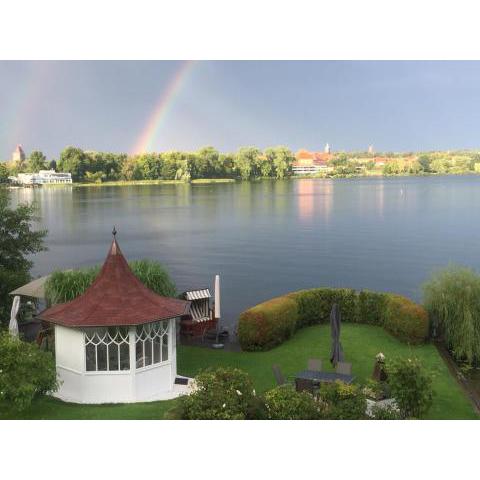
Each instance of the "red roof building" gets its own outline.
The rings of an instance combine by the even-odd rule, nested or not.
[[[189,312],[190,301],[160,296],[149,289],[133,274],[117,243],[114,230],[114,238],[100,273],[89,288],[81,295],[69,302],[52,306],[39,314],[40,319],[53,325],[46,335],[53,336],[56,368],[60,386],[54,395],[65,401],[88,404],[141,402],[174,398],[189,391],[189,378],[177,377],[176,348],[177,327],[182,316]]]
[[[41,312],[38,317],[42,320],[53,323],[71,327],[91,327],[137,325],[181,316],[188,313],[189,302],[178,299],[160,296],[144,286],[131,270],[114,237],[106,259],[98,276],[93,283],[82,295],[67,303],[55,305]]]
[[[324,152],[311,152],[304,150],[299,150],[295,156],[295,160],[292,164],[293,173],[298,175],[307,174],[314,174],[323,171],[327,171],[330,169],[329,162],[334,156],[333,154]]]

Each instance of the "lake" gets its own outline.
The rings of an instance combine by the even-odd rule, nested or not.
[[[480,269],[480,176],[437,176],[432,177],[359,178],[355,179],[299,179],[280,181],[239,182],[234,184],[115,186],[77,188],[67,187],[12,190],[12,202],[37,200],[41,226],[48,229],[48,251],[34,256],[33,275],[45,275],[53,270],[83,267],[102,262],[110,246],[112,226],[116,226],[119,245],[129,260],[147,258],[161,261],[172,275],[179,291],[200,287],[212,287],[215,273],[222,275],[222,325],[233,325],[242,310],[261,301],[295,290],[321,286],[362,288],[399,293],[421,301],[421,285],[435,269],[453,262]]]

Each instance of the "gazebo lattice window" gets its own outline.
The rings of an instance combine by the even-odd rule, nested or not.
[[[168,361],[168,341],[169,321],[161,321],[148,324],[138,325],[136,328],[136,367],[137,369]]]
[[[85,343],[86,371],[105,371],[130,370],[129,345],[129,335],[128,328],[122,327],[109,327],[107,328],[94,328],[85,330]]]

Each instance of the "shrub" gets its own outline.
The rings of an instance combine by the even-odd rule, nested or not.
[[[433,399],[432,379],[422,366],[419,360],[415,359],[403,359],[390,362],[387,364],[388,380],[392,395],[395,399],[403,418],[418,418],[429,411]]]
[[[297,327],[298,315],[296,302],[291,298],[285,296],[272,299],[247,310],[240,315],[238,326],[238,337],[242,349],[247,351],[266,350],[280,344],[291,336],[295,331]]]
[[[388,294],[386,303],[384,327],[387,331],[404,342],[415,344],[423,343],[427,338],[429,334],[429,320],[427,312],[423,307],[400,295]]]
[[[380,326],[384,326],[386,304],[387,300],[387,294],[363,290],[358,293],[358,313],[356,322],[361,323]]]
[[[400,412],[395,408],[391,406],[383,406],[385,407],[373,406],[371,412],[373,420],[397,420],[401,419]]]
[[[469,364],[480,361],[480,276],[470,269],[453,265],[434,274],[428,282],[424,284],[424,295],[426,307],[434,321],[434,326],[438,330],[438,334],[443,337],[454,358],[458,361],[465,361]]]
[[[23,410],[29,407],[35,396],[46,393],[55,391],[58,387],[56,371],[53,355],[49,352],[41,351],[36,344],[27,343],[13,337],[7,332],[0,332],[0,404],[6,409]]]
[[[386,382],[379,382],[374,380],[370,378],[366,382],[362,390],[362,391],[366,397],[375,401],[384,399],[390,397],[390,388]]]
[[[98,274],[101,267],[94,267],[76,270],[64,271],[56,271],[51,274],[45,285],[45,295],[47,303],[51,305],[68,302],[85,292],[86,289],[91,285]]]
[[[342,321],[349,322],[354,322],[356,318],[356,294],[355,290],[349,289],[318,288],[316,289],[304,290],[288,294],[289,297],[295,300],[298,306],[298,316],[299,320],[298,325],[301,326],[316,324],[329,323],[331,309],[334,303],[339,304],[341,311]]]
[[[339,305],[343,322],[363,323],[382,326],[392,334],[403,341],[415,344],[425,341],[429,333],[429,320],[427,312],[419,305],[404,297],[398,295],[364,291],[358,293],[351,289],[319,288],[295,292],[264,302],[243,312],[239,317],[238,328],[239,341],[244,350],[267,350],[281,343],[290,337],[296,329],[307,325],[328,323],[332,306],[335,302]]]
[[[180,405],[177,415],[184,419],[217,419],[221,420],[262,418],[265,416],[261,402],[256,397],[253,385],[247,373],[239,369],[231,368],[218,368],[214,370],[210,369],[200,372],[196,378],[198,389],[193,393],[180,399]]]
[[[68,271],[56,271],[52,273],[45,285],[45,292],[47,303],[51,305],[59,303],[64,303],[72,300],[83,293],[93,282],[97,276],[100,270],[100,265],[88,268]],[[157,262],[148,260],[129,261],[129,265],[133,272],[142,283],[156,293],[160,295],[172,297],[176,294],[175,286],[168,274],[161,264]]]
[[[324,413],[322,403],[317,401],[310,393],[304,391],[298,392],[293,388],[289,386],[279,386],[265,393],[265,403],[269,419],[278,420],[311,420],[324,418]]]
[[[324,385],[320,389],[320,397],[327,405],[326,416],[330,419],[352,419],[365,419],[366,399],[362,390],[359,386],[352,384],[349,385],[339,381]]]

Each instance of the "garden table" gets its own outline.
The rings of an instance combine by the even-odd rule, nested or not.
[[[326,372],[309,370],[305,370],[295,375],[295,383],[297,391],[307,390],[313,392],[314,384],[317,383],[331,383],[339,380],[347,384],[351,384],[354,378],[353,375],[342,374],[333,372]]]

